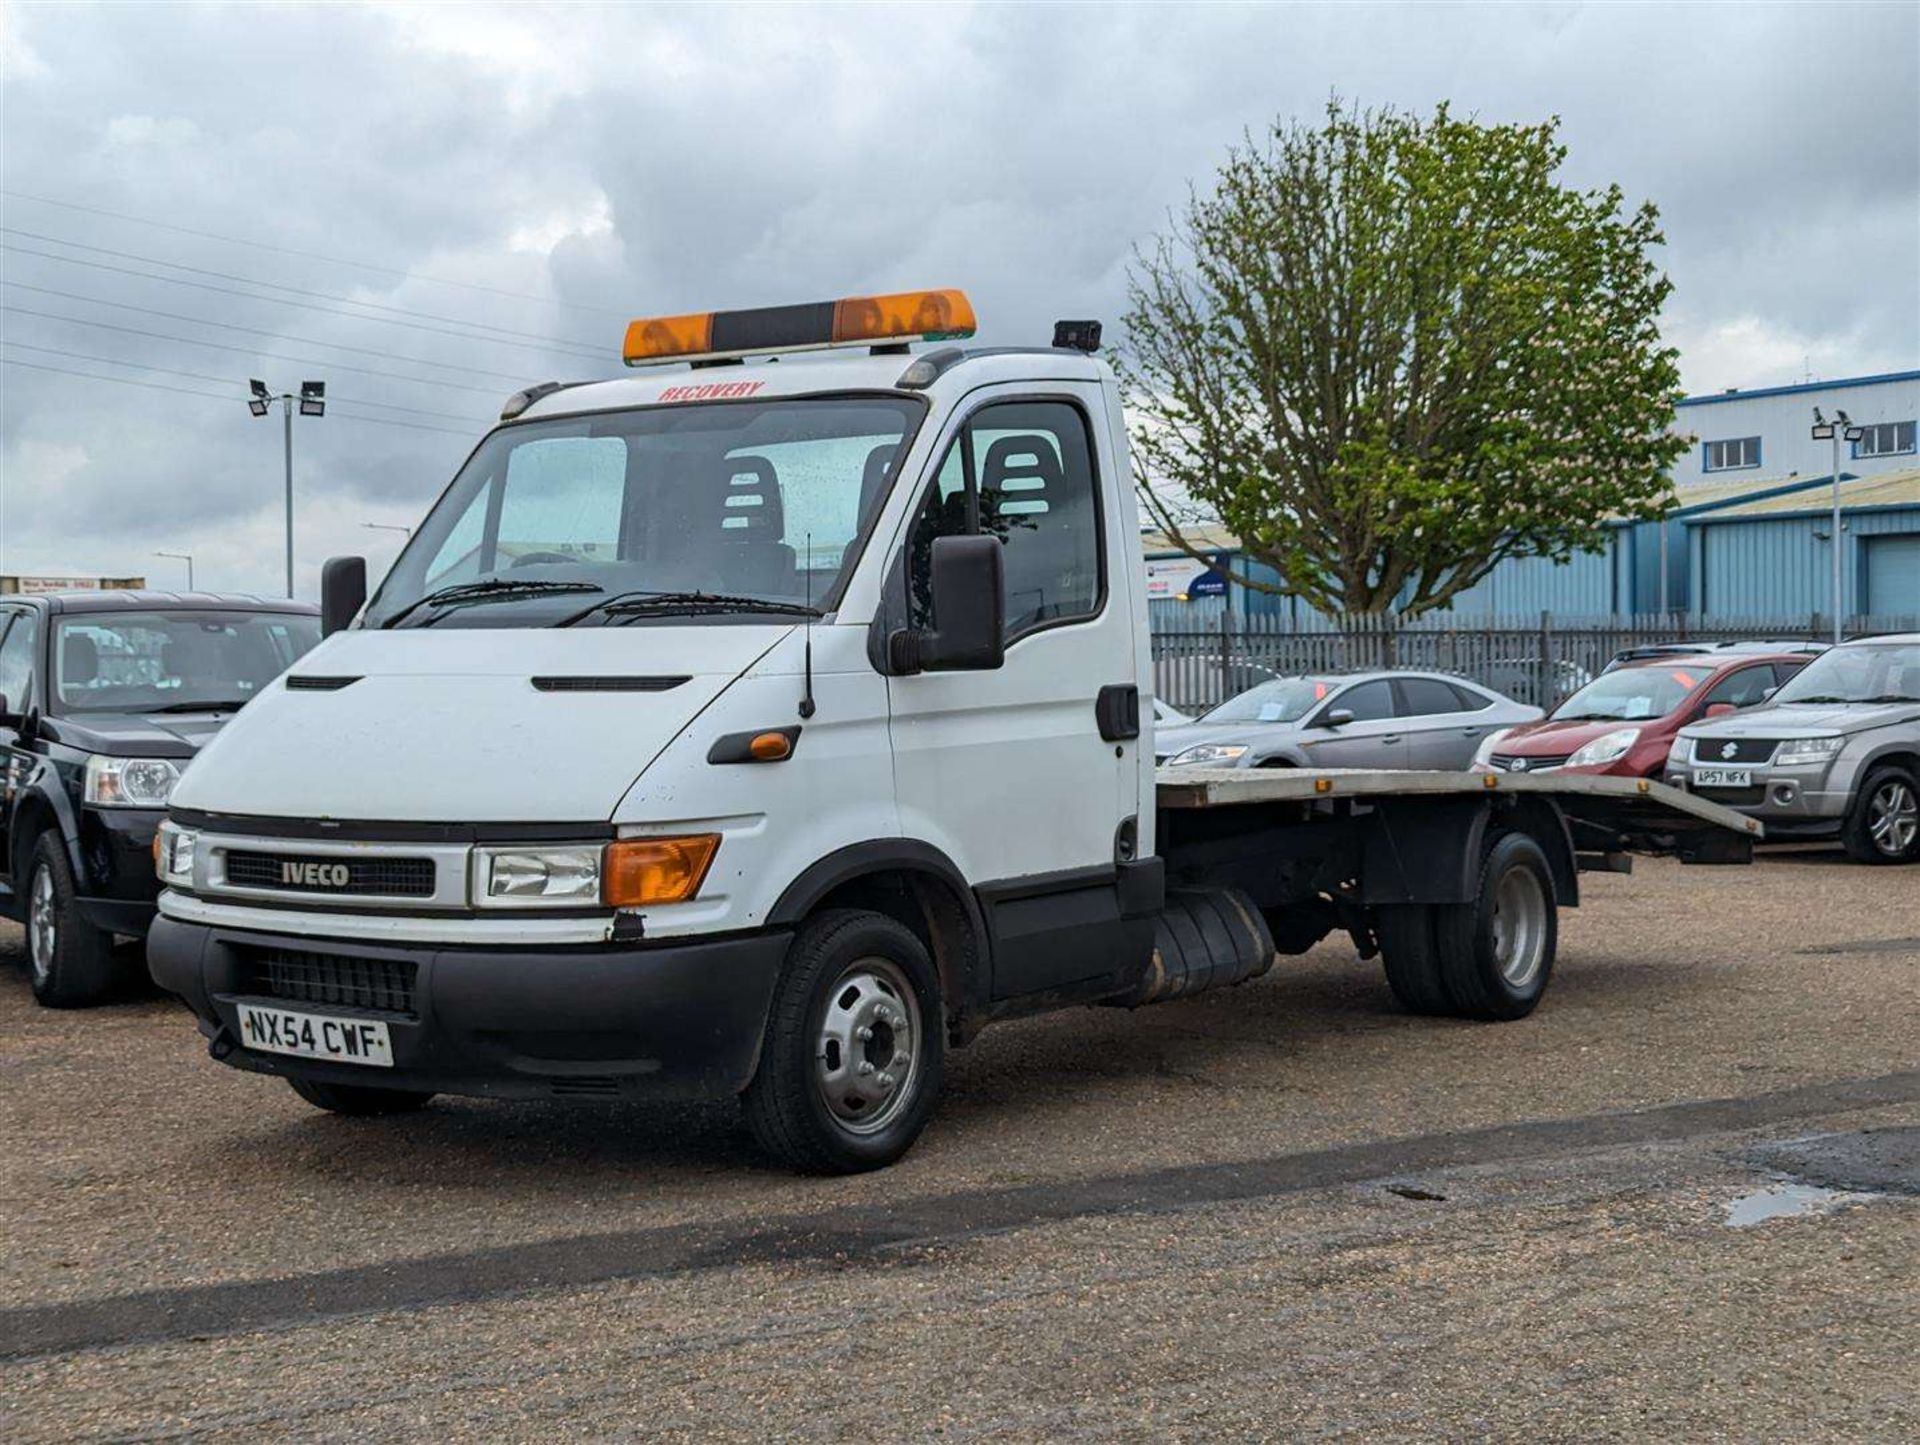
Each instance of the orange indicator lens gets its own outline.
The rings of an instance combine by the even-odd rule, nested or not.
[[[720,835],[707,834],[681,837],[627,839],[610,844],[606,849],[602,874],[603,901],[612,907],[633,907],[681,902],[696,896],[720,844]]]

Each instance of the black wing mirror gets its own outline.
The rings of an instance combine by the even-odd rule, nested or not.
[[[1355,720],[1355,714],[1348,708],[1336,708],[1328,711],[1322,718],[1322,725],[1331,728],[1338,728],[1351,723]]]
[[[366,563],[362,556],[331,557],[323,566],[321,580],[321,631],[323,637],[346,628],[357,614],[366,600]]]
[[[0,693],[0,726],[18,727],[21,719],[12,712],[8,699],[4,693]]]
[[[933,628],[925,631],[897,630],[888,639],[888,658],[891,670],[898,675],[941,670],[994,670],[1004,665],[1004,617],[1003,544],[992,536],[951,536],[936,538],[931,545],[930,573]]]

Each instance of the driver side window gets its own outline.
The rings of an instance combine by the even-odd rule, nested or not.
[[[0,696],[4,696],[8,707],[18,713],[29,709],[36,628],[34,614],[22,611],[0,612]]]
[[[1006,641],[1010,644],[1041,626],[1096,616],[1104,604],[1104,569],[1097,484],[1086,423],[1079,410],[1063,401],[993,403],[973,415],[948,451],[909,534],[906,563],[909,625],[921,629],[931,625],[931,550],[937,537],[985,533],[999,538],[1004,547]]]

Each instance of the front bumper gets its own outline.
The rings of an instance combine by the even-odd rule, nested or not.
[[[138,936],[146,934],[153,918],[159,890],[152,851],[153,839],[165,812],[157,809],[88,808],[81,812],[79,846],[81,893],[75,902],[81,912],[94,926],[114,933]]]
[[[1695,764],[1668,762],[1666,782],[1765,822],[1770,838],[1815,838],[1836,835],[1853,798],[1850,786],[1835,786],[1834,770],[1822,766],[1781,768],[1766,765],[1753,765],[1751,786],[1739,789],[1695,786]]]
[[[336,1083],[494,1097],[714,1098],[739,1093],[753,1077],[769,1008],[790,935],[764,931],[699,941],[540,950],[370,944],[251,932],[159,917],[148,936],[148,964],[156,984],[183,999],[196,1016],[214,1057],[239,1069]],[[248,1050],[238,1043],[237,1008],[242,1001],[331,1016],[382,1020],[388,1027],[395,1067],[380,1068]],[[337,962],[336,967],[412,965],[412,1008],[385,1011],[264,993],[259,958],[278,950]]]

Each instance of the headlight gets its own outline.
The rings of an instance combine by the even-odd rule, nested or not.
[[[476,848],[473,855],[472,890],[475,906],[491,908],[520,908],[599,904],[602,850],[598,845],[527,848]]]
[[[1485,766],[1490,764],[1492,754],[1497,746],[1511,734],[1512,728],[1503,728],[1495,731],[1487,736],[1479,745],[1472,760],[1475,765]]]
[[[475,907],[506,909],[591,906],[636,907],[682,902],[697,894],[721,842],[718,833],[689,836],[627,839],[606,845],[568,845],[537,847],[482,847],[474,849],[471,882]]]
[[[1204,744],[1188,748],[1169,759],[1167,766],[1218,764],[1222,765],[1234,763],[1249,751],[1249,747],[1245,745]]]
[[[1580,747],[1570,756],[1566,766],[1573,767],[1602,765],[1616,761],[1626,755],[1638,741],[1642,731],[1637,728],[1622,728],[1603,734]]]
[[[172,788],[180,778],[180,766],[172,760],[156,758],[119,758],[93,755],[88,758],[85,771],[84,800],[88,805],[115,807],[165,807]]]
[[[1775,753],[1774,762],[1778,767],[1821,763],[1829,761],[1839,754],[1844,745],[1845,738],[1834,737],[1830,738],[1805,738],[1788,740],[1781,743]]]
[[[169,822],[163,822],[156,835],[154,849],[157,875],[164,886],[187,888],[192,885],[198,838],[198,833]]]

